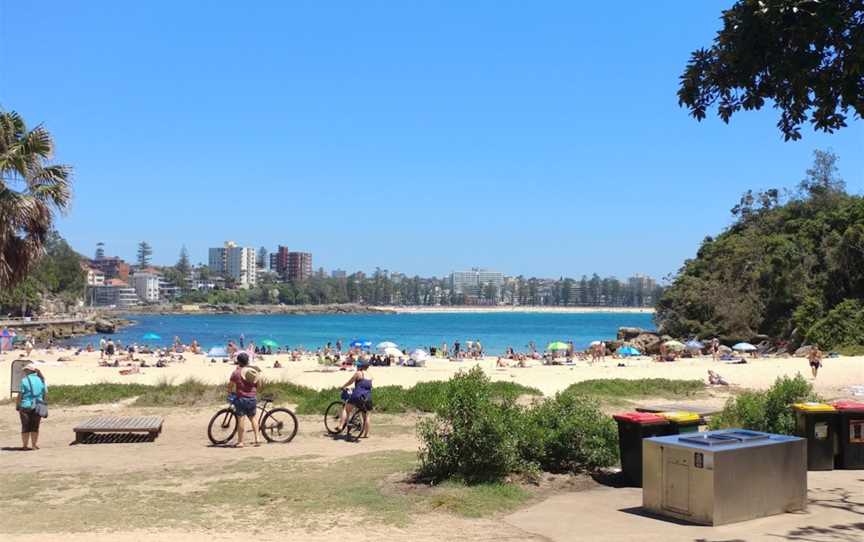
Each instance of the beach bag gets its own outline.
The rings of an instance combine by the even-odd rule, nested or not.
[[[33,410],[39,417],[44,418],[48,418],[48,411],[47,404],[42,400],[36,399]]]

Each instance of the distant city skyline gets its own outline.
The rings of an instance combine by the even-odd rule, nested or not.
[[[711,43],[732,0],[619,4],[549,1],[539,7],[524,2],[432,2],[209,4],[159,1],[111,4],[49,1],[5,3],[0,8],[6,24],[0,37],[0,107],[20,112],[30,125],[44,124],[56,139],[56,160],[74,167],[72,207],[56,226],[75,248],[90,257],[97,241],[105,241],[108,251],[134,262],[136,243],[145,238],[154,248],[153,263],[172,264],[185,243],[193,262],[207,262],[207,249],[232,238],[244,246],[288,247],[315,254],[316,267],[372,270],[377,265],[413,275],[443,276],[453,270],[481,266],[516,275],[550,277],[594,272],[624,277],[640,271],[659,278],[679,269],[706,236],[715,236],[732,221],[729,211],[747,189],[794,187],[811,163],[813,149],[833,149],[851,193],[864,190],[864,122],[854,117],[836,134],[817,133],[805,126],[801,142],[783,142],[774,108],[736,114],[728,126],[711,114],[699,123],[677,104],[678,81],[692,52]],[[51,75],[50,84],[31,84],[34,66]]]

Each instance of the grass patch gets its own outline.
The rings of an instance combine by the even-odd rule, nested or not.
[[[616,399],[650,397],[660,397],[673,399],[689,397],[705,390],[705,384],[699,380],[642,379],[629,380],[625,379],[598,379],[579,382],[571,385],[564,391],[603,398]]]
[[[174,468],[127,472],[121,477],[109,474],[79,473],[73,475],[34,471],[13,472],[7,476],[8,491],[0,492],[0,504],[9,517],[24,517],[37,506],[51,512],[42,515],[39,522],[10,521],[1,529],[5,533],[39,533],[113,531],[151,528],[154,517],[159,518],[160,529],[235,529],[239,520],[249,525],[281,525],[287,528],[304,528],[314,531],[339,526],[347,529],[356,524],[406,526],[416,515],[436,510],[469,517],[479,517],[513,509],[530,498],[532,494],[518,486],[503,484],[483,484],[470,487],[450,482],[434,487],[412,486],[406,491],[398,479],[416,468],[416,453],[391,451],[357,455],[338,460],[323,462],[308,458],[233,461],[193,468]]]
[[[77,385],[49,385],[48,400],[51,405],[62,406],[73,406],[111,403],[140,396],[154,386],[138,384],[101,383],[76,386]]]

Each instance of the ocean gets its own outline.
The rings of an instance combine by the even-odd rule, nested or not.
[[[111,337],[124,343],[170,344],[177,335],[186,345],[195,339],[204,347],[223,346],[231,339],[238,340],[241,334],[258,344],[264,339],[272,339],[284,346],[313,349],[341,339],[344,345],[357,338],[372,341],[373,345],[383,341],[393,341],[405,349],[439,347],[444,340],[451,346],[457,338],[464,346],[466,341],[480,340],[486,352],[493,355],[504,353],[509,345],[518,351],[524,351],[532,339],[541,350],[550,342],[573,340],[577,349],[584,349],[594,340],[616,339],[618,327],[631,326],[654,330],[653,313],[497,313],[484,313],[349,314],[345,315],[130,315],[137,325],[120,330]],[[75,338],[73,344],[82,345],[98,342],[98,335]],[[142,341],[145,333],[155,333],[161,337],[161,341]]]

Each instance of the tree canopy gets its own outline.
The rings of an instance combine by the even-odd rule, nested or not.
[[[687,107],[697,120],[705,119],[708,110],[716,105],[718,116],[726,123],[738,110],[760,110],[769,99],[780,112],[778,126],[787,141],[801,138],[800,126],[809,120],[815,129],[830,132],[846,126],[850,112],[860,118],[864,112],[864,2],[860,0],[739,0],[722,14],[723,27],[718,33],[711,48],[694,51],[680,80],[679,104]]]
[[[838,310],[845,316],[860,308],[864,295],[864,197],[846,194],[842,180],[837,176],[836,157],[832,153],[817,151],[814,163],[795,192],[788,192],[784,203],[769,197],[763,205],[750,191],[733,211],[736,221],[716,238],[706,237],[694,258],[686,262],[658,302],[656,318],[661,331],[678,336],[719,336],[729,341],[748,340],[759,334],[792,339],[795,343],[814,342],[828,348],[857,344],[857,335],[837,328]]]

